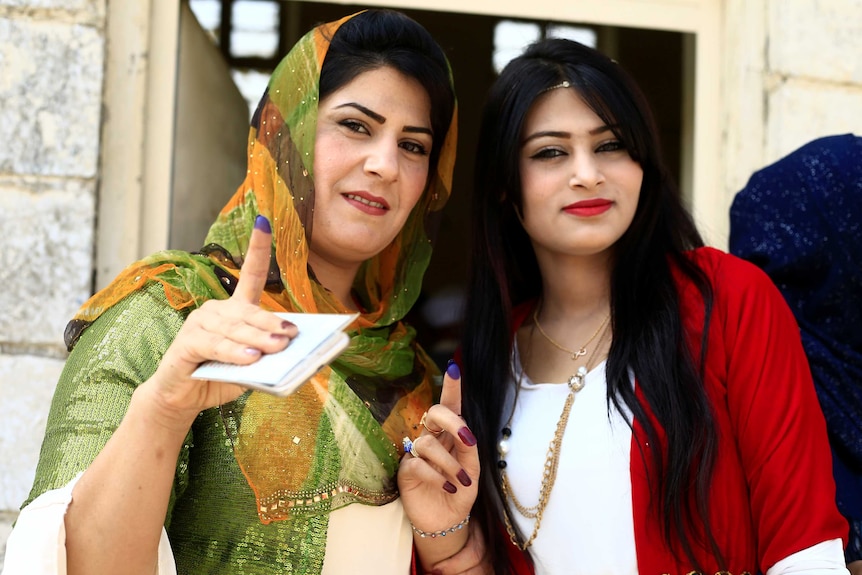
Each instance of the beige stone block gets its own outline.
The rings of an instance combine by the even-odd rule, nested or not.
[[[862,134],[862,86],[857,88],[836,86],[801,80],[789,80],[774,88],[768,98],[767,143],[767,156],[764,163],[773,162],[806,143],[821,136],[849,133]]]
[[[95,184],[90,181],[56,179],[0,177],[0,269],[9,274],[0,293],[0,347],[33,347],[46,346],[54,348],[54,354],[63,349],[63,332],[66,324],[90,294],[93,263]]]
[[[22,13],[29,17],[57,17],[51,12],[42,14],[47,11],[60,11],[64,14],[72,16],[79,20],[104,19],[105,7],[105,0],[0,0],[0,8],[14,9],[17,13]]]
[[[773,72],[787,75],[826,79],[841,83],[862,83],[862,0],[803,0],[799,1],[771,0],[769,4],[769,15],[768,28],[769,66]]]
[[[3,463],[0,467],[0,511],[17,510],[28,495],[32,485],[53,392],[64,364],[62,360],[22,355],[16,356],[0,355],[0,404],[4,407],[3,416],[0,420],[0,459]]]
[[[101,31],[93,27],[38,20],[0,18],[0,68],[0,143],[0,172],[24,174],[94,177],[97,169],[104,56],[104,39]]]

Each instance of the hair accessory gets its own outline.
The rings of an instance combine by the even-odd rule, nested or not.
[[[431,428],[427,425],[426,418],[428,413],[426,410],[421,417],[420,424],[430,433],[435,436],[440,435],[445,430],[441,429],[437,430]]]
[[[540,91],[540,95],[541,94],[560,88],[568,88],[573,85],[567,80],[566,80],[551,86]]]
[[[449,534],[460,530],[470,523],[470,514],[468,514],[465,519],[451,527],[442,531],[426,532],[417,528],[411,523],[411,527],[414,532],[422,538],[429,538],[444,537]]]

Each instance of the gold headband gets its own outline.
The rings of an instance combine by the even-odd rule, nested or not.
[[[560,88],[568,88],[573,85],[567,80],[549,87],[542,90],[540,93],[541,94]]]

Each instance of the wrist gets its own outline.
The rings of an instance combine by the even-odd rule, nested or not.
[[[411,522],[410,524],[414,535],[420,538],[428,538],[433,539],[453,534],[463,529],[469,525],[470,517],[470,513],[461,521],[447,528],[435,531],[426,531],[418,528]]]
[[[192,424],[200,411],[196,410],[180,409],[174,406],[159,393],[155,386],[149,386],[145,383],[137,388],[132,395],[130,409],[139,412],[150,428],[162,429],[171,435],[185,437]]]

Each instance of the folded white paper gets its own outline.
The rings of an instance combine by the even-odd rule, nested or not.
[[[289,395],[324,366],[336,358],[349,345],[349,338],[343,330],[357,318],[358,314],[276,313],[276,315],[295,324],[298,329],[298,334],[283,351],[271,354],[264,354],[257,362],[247,365],[238,365],[212,361],[206,362],[197,368],[192,376],[197,379],[230,382],[279,395]]]

